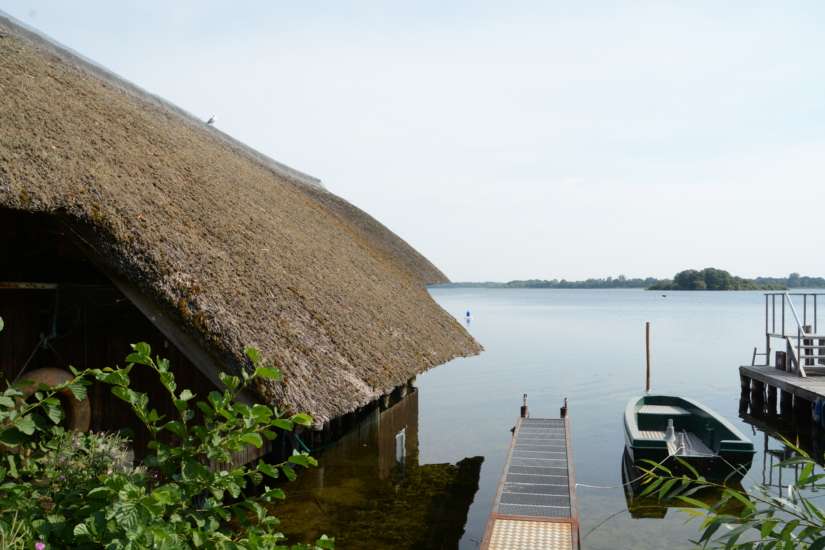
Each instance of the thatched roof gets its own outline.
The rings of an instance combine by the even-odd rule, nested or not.
[[[284,387],[260,386],[260,396],[296,410],[307,410],[320,422],[352,410],[421,372],[458,356],[476,353],[481,349],[462,327],[431,300],[424,284],[446,281],[445,276],[412,248],[370,216],[322,188],[317,182],[252,150],[168,104],[8,20],[0,14],[0,208],[54,214],[84,238],[106,270],[129,281],[177,321],[210,354],[231,369],[243,365],[242,348],[254,344],[277,363],[286,375]]]

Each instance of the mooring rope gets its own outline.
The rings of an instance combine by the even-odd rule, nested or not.
[[[649,474],[645,473],[631,480],[615,486],[607,486],[583,483],[576,483],[575,486],[580,487],[578,486],[590,488],[609,490],[623,488],[636,482],[642,479]],[[676,453],[670,454],[661,461],[655,464],[660,467]],[[678,452],[683,449],[681,447],[674,452]]]

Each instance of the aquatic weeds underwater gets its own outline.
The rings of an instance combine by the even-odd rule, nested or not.
[[[661,500],[677,500],[696,509],[682,509],[684,513],[703,518],[701,538],[690,541],[703,548],[723,548],[729,550],[825,550],[825,511],[815,505],[801,490],[809,491],[825,489],[825,473],[816,473],[817,464],[808,454],[785,440],[784,444],[798,455],[779,463],[774,467],[801,466],[800,476],[783,490],[785,496],[771,494],[770,488],[762,484],[755,484],[748,492],[706,480],[697,470],[680,457],[675,457],[691,474],[674,476],[672,471],[663,465],[648,461],[650,468],[641,468],[647,473],[642,483],[646,485],[640,496],[657,496]],[[710,488],[721,490],[722,498],[710,504],[693,497],[696,493]]]
[[[73,370],[74,379],[55,387],[40,386],[30,399],[13,384],[0,394],[0,549],[29,548],[34,544],[49,548],[116,548],[323,549],[334,548],[334,540],[323,536],[313,545],[286,545],[277,519],[265,505],[286,498],[283,489],[269,485],[278,478],[295,479],[297,469],[318,465],[307,453],[296,453],[280,464],[270,464],[264,460],[237,466],[230,465],[233,455],[251,446],[259,448],[282,432],[313,422],[307,414],[285,415],[275,407],[259,404],[247,405],[238,401],[239,392],[258,379],[280,379],[280,372],[251,347],[245,350],[253,369],[238,376],[221,373],[224,391],[212,391],[201,400],[188,389],[178,390],[169,362],[161,357],[152,358],[148,343],[135,344],[124,368]],[[138,466],[133,465],[128,440],[118,435],[98,433],[68,433],[58,425],[65,415],[57,395],[68,389],[78,400],[86,399],[86,387],[96,380],[111,386],[113,394],[127,403],[151,435],[146,456]],[[157,376],[178,413],[169,419],[150,406],[148,394],[131,389],[129,375],[134,368],[148,368]]]

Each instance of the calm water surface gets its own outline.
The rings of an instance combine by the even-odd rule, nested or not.
[[[318,504],[310,514],[327,518],[314,528],[328,533],[359,520],[364,528],[360,542],[340,548],[452,548],[471,549],[479,547],[523,393],[528,393],[532,416],[557,416],[562,399],[568,396],[577,482],[613,488],[577,488],[584,549],[640,548],[692,548],[687,541],[698,534],[697,523],[675,509],[660,519],[635,519],[630,516],[621,483],[621,464],[624,445],[622,415],[628,400],[644,391],[644,322],[653,323],[652,390],[696,398],[722,414],[753,439],[758,449],[749,477],[762,481],[763,435],[738,418],[739,365],[750,363],[754,345],[763,346],[763,298],[760,292],[668,292],[665,298],[660,293],[637,290],[431,289],[432,296],[448,312],[463,321],[466,310],[473,312],[467,328],[486,349],[480,356],[458,359],[418,377],[415,403],[389,410],[393,414],[370,420],[341,443],[323,452],[320,459],[327,476],[294,488],[296,492],[312,498],[292,505],[310,515],[306,501]],[[420,536],[421,525],[438,520],[447,536]],[[409,456],[405,469],[392,466],[398,453]],[[401,414],[409,424],[403,436],[397,436]]]

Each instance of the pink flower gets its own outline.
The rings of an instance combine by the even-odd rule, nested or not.
[[[35,550],[45,550],[46,548],[45,542],[39,541],[35,543]]]

